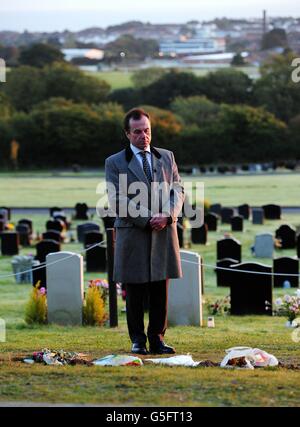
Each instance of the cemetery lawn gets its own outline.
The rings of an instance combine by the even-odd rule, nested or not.
[[[71,172],[55,171],[53,173],[44,171],[36,172],[0,173],[0,199],[2,205],[14,207],[42,207],[49,206],[74,207],[78,201],[84,201],[91,207],[95,207],[100,197],[96,192],[97,187],[104,179],[104,170],[98,172],[92,171],[76,174]],[[182,176],[183,181],[204,182],[204,197],[212,203],[221,203],[225,206],[236,206],[245,202],[253,206],[260,206],[270,203],[275,203],[285,206],[293,206],[299,203],[299,193],[300,173],[278,173],[277,174],[230,176],[210,176],[206,175],[200,176]]]
[[[119,327],[110,329],[108,325],[100,328],[87,327],[29,326],[24,323],[24,311],[31,289],[31,285],[16,285],[13,278],[0,279],[0,317],[6,321],[6,342],[0,342],[0,401],[66,403],[135,406],[300,406],[300,370],[292,370],[285,367],[251,370],[227,370],[216,367],[191,368],[154,366],[147,364],[141,367],[112,367],[80,366],[54,367],[39,365],[27,365],[13,359],[30,355],[34,352],[46,348],[87,353],[91,359],[98,358],[111,354],[130,354],[130,344],[127,334],[125,314],[120,311],[124,303],[119,299]],[[285,328],[285,318],[264,316],[215,316],[216,329],[193,327],[169,327],[166,336],[166,343],[176,346],[178,356],[190,353],[195,361],[208,360],[219,363],[225,355],[225,349],[235,346],[248,346],[260,348],[274,355],[285,364],[300,365],[300,344],[293,341],[291,336],[292,330]],[[287,222],[295,226],[300,224],[299,215],[289,215],[279,221],[268,221],[263,227],[246,222],[244,233],[233,233],[243,246],[243,260],[253,260],[249,249],[257,232],[273,231],[281,224]],[[229,225],[221,225],[218,232],[210,232],[207,246],[195,245],[190,248],[200,253],[207,265],[216,265],[216,241],[231,229]],[[217,288],[214,270],[205,267],[205,303],[229,295],[229,288]],[[10,257],[0,257],[0,275],[11,274]],[[48,216],[32,215],[34,229],[42,231]],[[83,250],[79,243],[64,244],[62,249],[77,252]],[[105,277],[101,273],[85,274],[85,285],[90,278]],[[284,295],[283,289],[274,290],[274,298]],[[21,254],[35,253],[35,248],[22,249]],[[295,255],[295,250],[285,250],[284,255],[290,256]],[[12,221],[16,223],[22,216],[14,215]],[[270,265],[270,260],[260,259],[259,261]],[[18,203],[26,202],[26,194]],[[207,311],[205,307],[204,318],[206,325]],[[243,196],[238,202],[247,201]],[[43,186],[48,189],[47,179]],[[73,228],[76,229],[77,223],[73,221]],[[295,291],[287,290],[290,295]]]

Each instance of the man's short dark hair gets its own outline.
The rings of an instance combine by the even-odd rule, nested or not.
[[[124,119],[124,128],[127,133],[130,129],[130,127],[129,123],[131,119],[136,120],[140,120],[142,116],[144,116],[148,118],[150,121],[150,117],[149,114],[144,111],[143,109],[135,108],[127,112],[127,113]]]

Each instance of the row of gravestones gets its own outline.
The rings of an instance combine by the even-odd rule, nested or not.
[[[46,259],[48,289],[47,293],[48,307],[48,319],[50,323],[56,323],[64,325],[82,325],[83,289],[83,259],[81,255],[62,252],[49,254]],[[181,250],[181,258],[183,274],[182,279],[172,279],[168,301],[168,324],[173,325],[189,325],[202,326],[202,319],[203,269],[202,258],[197,254]],[[231,311],[232,315],[259,314],[272,314],[271,310],[266,312],[266,301],[272,304],[272,293],[273,289],[272,282],[272,268],[258,263],[241,263],[231,267],[234,272],[234,280],[230,285]]]
[[[252,217],[253,223],[259,223],[265,219],[272,220],[276,220],[281,219],[281,207],[275,204],[271,204],[265,205],[260,208],[251,208],[247,203],[242,205],[238,206],[237,211],[238,211],[238,215],[243,217],[244,219],[248,220],[252,211]],[[232,208],[226,208],[219,204],[214,204],[210,206],[209,212],[214,213],[221,217],[223,223],[230,223],[230,218],[236,214],[236,210]]]

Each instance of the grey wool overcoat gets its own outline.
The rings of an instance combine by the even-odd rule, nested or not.
[[[114,271],[114,281],[124,283],[144,283],[182,277],[179,245],[177,233],[177,217],[181,212],[184,200],[184,193],[173,152],[163,149],[151,147],[152,165],[152,187],[149,183],[141,165],[129,146],[127,148],[107,158],[105,165],[107,190],[110,207],[116,214],[115,226],[116,235]],[[156,231],[151,229],[149,222],[154,213],[165,213],[169,218],[168,224],[162,231]],[[134,191],[137,184],[148,190],[147,197],[140,198],[140,192]],[[164,188],[160,192],[155,185]],[[166,194],[168,199],[166,204]]]

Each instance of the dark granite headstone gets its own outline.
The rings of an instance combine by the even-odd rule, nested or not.
[[[218,267],[221,268],[231,268],[231,266],[239,263],[239,261],[234,259],[228,258],[224,258],[226,259],[217,260],[216,266],[217,286],[220,287],[225,286],[229,287],[231,283],[232,275],[231,271],[227,270],[218,269]]]
[[[86,224],[81,224],[77,226],[77,233],[78,241],[82,243],[84,242],[84,235],[86,232],[95,231],[100,231],[100,228],[98,224],[94,223],[84,223]]]
[[[59,243],[53,240],[43,240],[36,244],[36,251],[37,251],[35,259],[36,259],[42,263],[46,262],[46,256],[50,253],[58,252],[62,249],[61,248]]]
[[[19,237],[18,233],[12,232],[3,232],[5,233],[1,233],[1,254],[4,256],[9,256],[18,255],[19,251]]]
[[[299,259],[290,257],[282,257],[273,260],[273,273],[279,274],[283,273],[283,275],[278,276],[274,275],[274,287],[280,287],[282,288],[285,281],[289,282],[291,287],[295,287],[298,288],[299,284],[299,277],[293,276],[288,276],[288,274],[299,274]]]
[[[230,294],[231,300],[231,315],[272,315],[272,310],[266,310],[266,300],[272,305],[272,268],[268,266],[258,263],[240,263],[232,266],[232,282],[230,285],[231,290]],[[261,273],[269,273],[269,275],[248,273],[243,271],[247,271]],[[234,271],[236,270],[243,270],[242,272]]]
[[[231,218],[231,227],[232,231],[238,231],[242,232],[243,230],[243,223],[244,219],[243,216],[235,216]]]
[[[5,231],[5,221],[0,219],[0,233]]]
[[[26,247],[30,246],[31,242],[30,228],[29,227],[27,224],[18,224],[16,227],[16,231],[19,235],[19,239],[20,243],[21,246]]]
[[[43,233],[42,236],[43,240],[53,240],[59,243],[61,243],[63,240],[62,236],[60,232],[56,230],[48,230],[48,231]]]
[[[280,240],[281,245],[281,249],[294,249],[296,246],[296,230],[290,226],[288,225],[282,225],[275,231],[275,235],[276,239]]]
[[[3,209],[7,211],[7,219],[10,220],[11,220],[11,208],[5,207],[0,207],[0,211],[3,210]]]
[[[54,219],[56,220],[48,220],[46,224],[46,229],[47,231],[51,230],[55,230],[61,233],[62,233],[65,228],[65,225],[63,221],[56,219],[58,220]]]
[[[233,238],[225,238],[218,241],[217,242],[217,260],[220,260],[225,258],[229,258],[237,260],[241,263],[241,258],[242,250],[241,243],[237,240]]]
[[[8,210],[4,208],[1,208],[0,211],[0,219],[6,221],[4,222],[8,222]]]
[[[217,203],[218,204],[212,204],[209,209],[210,214],[211,213],[214,213],[218,215],[219,216],[221,216],[221,213],[222,205]]]
[[[253,208],[252,211],[252,223],[255,225],[262,225],[264,222],[264,210],[261,208]]]
[[[193,244],[204,244],[204,246],[207,242],[208,228],[207,224],[203,224],[201,227],[193,228],[191,230],[191,239]]]
[[[28,225],[30,230],[30,234],[34,233],[33,232],[33,224],[32,220],[28,219],[22,219],[18,221],[18,224],[24,224]]]
[[[47,288],[46,273],[46,267],[37,268],[39,267],[38,264],[34,264],[32,270],[32,285],[35,287],[40,281],[40,288],[43,287]]]
[[[205,220],[204,220],[208,227],[208,231],[217,231],[218,223],[218,218],[219,218],[217,214],[213,213],[209,213],[205,216]]]
[[[86,268],[87,272],[100,271],[106,271],[106,248],[104,247],[97,246],[90,249],[92,246],[103,241],[103,235],[99,232],[95,231],[91,231],[84,234],[84,243],[87,250],[86,255]]]
[[[78,220],[88,220],[89,218],[88,213],[88,209],[89,209],[86,203],[77,203],[75,206],[75,219]]]
[[[262,206],[264,213],[266,219],[273,220],[281,219],[281,207],[278,205],[272,204],[268,204],[270,205],[266,205]]]
[[[245,220],[249,220],[251,209],[249,205],[248,204],[244,204],[239,206],[238,207],[238,214],[242,216]]]
[[[53,217],[53,215],[56,211],[57,213],[59,212],[63,212],[63,209],[58,207],[53,207],[49,209],[50,218],[51,217]]]
[[[222,208],[221,211],[221,220],[223,224],[226,223],[230,224],[231,220],[231,219],[234,215],[234,209],[230,208]]]

